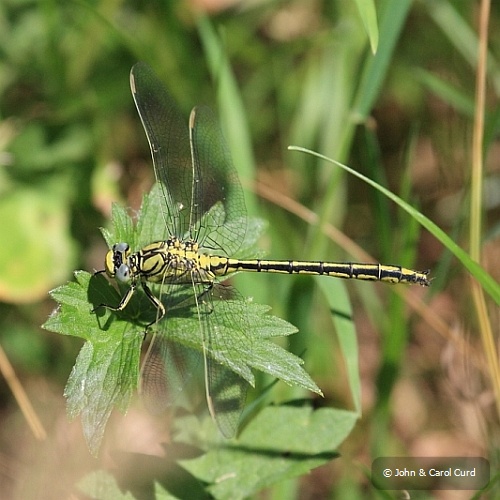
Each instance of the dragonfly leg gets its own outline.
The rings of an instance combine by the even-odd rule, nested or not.
[[[124,310],[130,301],[136,290],[137,284],[133,282],[126,293],[122,298],[120,302],[117,306],[113,306],[106,304],[102,303],[92,309],[92,313],[95,313],[98,309],[103,308],[116,312]],[[150,301],[155,307],[159,313],[156,319],[147,325],[148,327],[158,322],[165,316],[166,312],[165,308],[161,301],[153,294],[147,285],[143,281],[142,286],[144,291],[146,295]]]
[[[154,305],[158,312],[158,315],[156,319],[147,325],[147,327],[159,322],[165,315],[166,313],[165,307],[161,301],[153,294],[145,282],[143,282],[142,285],[144,291],[150,302]]]
[[[92,308],[92,313],[95,313],[98,309],[103,308],[116,312],[122,311],[126,307],[133,295],[136,289],[136,285],[134,282],[130,287],[127,292],[122,298],[120,302],[117,306],[113,306],[106,304],[102,303],[98,305],[93,309]]]

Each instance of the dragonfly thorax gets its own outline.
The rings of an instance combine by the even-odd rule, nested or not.
[[[105,263],[105,270],[109,277],[114,278],[123,283],[134,282],[138,279],[155,283],[184,283],[206,281],[212,281],[214,276],[206,264],[206,256],[200,253],[198,243],[193,240],[182,240],[176,237],[171,237],[166,240],[152,243],[132,254],[128,243],[120,243],[113,245],[112,249],[107,252]]]
[[[143,247],[140,251],[135,254],[130,255],[129,260],[132,266],[136,266],[137,272],[144,280],[158,283],[162,282],[169,283],[189,283],[193,281],[193,276],[198,274],[203,266],[202,263],[203,255],[199,253],[199,248],[198,243],[193,240],[182,240],[173,236],[166,240],[153,243]]]

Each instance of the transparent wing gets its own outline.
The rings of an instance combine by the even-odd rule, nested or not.
[[[200,106],[193,109],[190,116],[189,129],[192,153],[194,178],[193,191],[193,201],[190,237],[199,242],[201,246],[231,257],[240,247],[245,237],[247,224],[244,197],[237,173],[233,165],[230,153],[219,124],[213,112],[207,106]],[[202,217],[218,204],[222,208],[212,213],[217,213],[217,217]],[[225,237],[221,237],[223,231],[222,227],[228,228]]]
[[[247,334],[249,327],[244,302],[239,294],[233,288],[215,284],[207,293],[198,294],[198,304],[200,315],[205,357],[205,380],[207,401],[210,412],[221,432],[227,438],[231,438],[236,434],[241,415],[244,408],[249,382],[253,383],[253,375],[248,366],[244,363],[245,353],[251,351],[251,339]]]
[[[165,89],[162,83],[147,64],[140,62],[132,68],[130,78],[132,94],[149,142],[157,181],[161,184],[165,201],[164,218],[167,226],[173,235],[198,241],[201,246],[229,256],[240,247],[246,232],[246,212],[243,193],[228,148],[217,120],[208,107],[198,107],[192,110],[188,126],[172,98]],[[208,221],[203,217],[217,203],[223,208],[216,213],[223,215]],[[231,236],[220,241],[218,230],[225,225],[229,225]]]
[[[171,234],[182,237],[189,228],[190,211],[193,204],[192,195],[193,173],[188,128],[186,122],[172,98],[163,87],[162,83],[147,64],[140,62],[133,66],[130,76],[130,84],[133,97],[150,145],[156,179],[160,184],[164,195],[165,205],[163,210],[165,222]]]
[[[200,352],[175,342],[170,341],[164,336],[155,336],[151,340],[141,371],[141,384],[140,389],[141,397],[146,408],[153,414],[158,414],[162,413],[172,406],[183,406],[188,407],[192,399],[186,393],[186,389],[201,366],[201,356]]]
[[[248,386],[248,382],[223,365],[215,364],[211,358],[207,358],[207,373],[206,377],[207,399],[209,409],[211,414],[223,436],[228,439],[232,438],[236,435],[245,403]]]
[[[192,400],[190,380],[204,367],[206,397],[209,409],[222,434],[228,439],[236,434],[245,402],[249,382],[253,382],[253,375],[244,361],[244,353],[251,349],[251,340],[247,335],[248,324],[244,300],[232,287],[195,283],[187,286],[166,285],[162,288],[168,291],[163,297],[164,306],[171,312],[166,319],[156,325],[157,335],[152,338],[141,372],[141,395],[147,409],[153,413],[161,413],[172,405],[189,407]]]

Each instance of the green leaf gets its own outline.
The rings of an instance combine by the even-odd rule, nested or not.
[[[339,456],[336,449],[350,433],[358,418],[356,414],[343,410],[325,408],[314,410],[308,406],[286,406],[271,406],[264,409],[242,432],[238,439],[218,448],[214,448],[203,456],[192,460],[181,461],[181,465],[201,480],[210,484],[208,491],[216,498],[246,498],[262,489],[288,478],[297,477]]]
[[[46,171],[62,165],[66,166],[68,163],[77,162],[85,159],[92,146],[92,138],[87,128],[77,124],[65,127],[63,134],[55,140],[49,139],[47,131],[41,123],[31,122],[24,127],[22,131],[13,141],[10,147],[11,152],[17,159],[16,166],[27,173],[33,171]]]
[[[81,349],[65,388],[68,415],[72,418],[81,415],[84,434],[89,448],[93,454],[97,454],[104,432],[107,421],[114,406],[123,411],[127,409],[133,392],[137,387],[140,351],[143,338],[143,329],[124,321],[114,321],[109,312],[100,317],[90,311],[100,303],[116,302],[117,293],[105,280],[102,276],[94,276],[80,270],[75,275],[77,282],[67,284],[52,291],[51,295],[61,306],[43,325],[45,329],[62,334],[80,337],[87,341]]]
[[[376,54],[378,45],[379,35],[377,23],[377,16],[376,11],[375,4],[373,0],[355,0],[366,31],[369,37],[372,53]]]
[[[455,109],[469,118],[473,118],[475,109],[473,97],[464,92],[463,92],[441,78],[426,70],[419,68],[414,68],[414,76],[430,91]]]
[[[5,224],[0,249],[0,301],[16,303],[25,303],[40,300],[46,296],[47,290],[67,277],[74,267],[74,244],[70,237],[67,208],[60,196],[51,196],[30,188],[19,188],[1,195],[0,200],[0,219]]]

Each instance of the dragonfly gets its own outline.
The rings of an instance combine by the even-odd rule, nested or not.
[[[225,140],[214,114],[207,106],[197,106],[191,112],[187,126],[174,101],[152,69],[141,61],[131,68],[130,79],[131,92],[150,146],[156,180],[161,192],[162,220],[166,230],[166,238],[152,242],[139,249],[132,249],[127,242],[117,242],[106,254],[103,273],[128,287],[118,305],[101,304],[95,308],[103,307],[116,312],[124,311],[139,287],[156,310],[155,319],[146,326],[158,325],[169,312],[163,298],[181,288],[195,306],[202,346],[206,399],[210,413],[224,437],[229,438],[236,434],[245,402],[248,382],[229,367],[232,361],[225,356],[229,349],[218,325],[219,321],[232,321],[231,314],[237,314],[241,338],[249,338],[250,325],[244,321],[243,300],[239,309],[224,307],[224,301],[239,296],[219,283],[237,272],[249,272],[318,275],[349,279],[428,285],[428,271],[416,271],[395,265],[290,260],[238,259],[233,257],[244,241],[247,228],[247,219],[243,192]],[[169,362],[183,366],[174,353],[166,351],[173,343],[162,343],[160,337],[157,345],[167,346],[145,359],[141,374],[153,386],[163,386],[158,377],[171,377],[172,367],[161,365]],[[160,285],[161,295],[152,292],[153,285]],[[175,382],[182,383],[186,376],[181,374]]]

